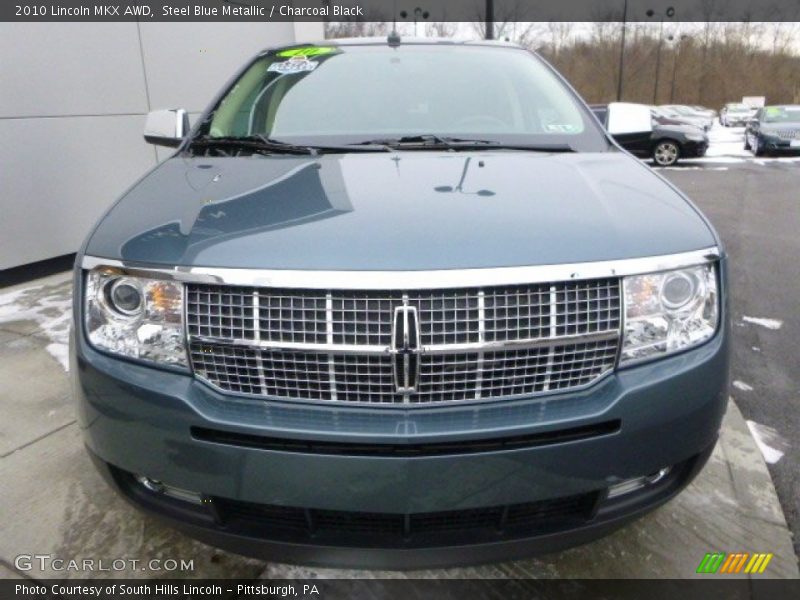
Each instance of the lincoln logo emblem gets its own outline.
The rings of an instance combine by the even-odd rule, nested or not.
[[[419,356],[421,349],[419,342],[419,321],[416,307],[405,305],[394,308],[394,316],[391,350],[393,354],[394,379],[397,393],[410,393],[416,391],[419,367]]]

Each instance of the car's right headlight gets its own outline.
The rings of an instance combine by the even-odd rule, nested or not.
[[[99,349],[122,356],[161,364],[184,367],[188,366],[183,320],[183,285],[178,282],[133,275],[112,267],[99,267],[87,272],[85,283],[84,308],[84,322],[86,334],[91,345]]]
[[[647,274],[623,277],[624,301],[623,343],[619,362],[621,366],[678,352],[702,343],[712,337],[716,332],[719,316],[716,264],[708,264]]]

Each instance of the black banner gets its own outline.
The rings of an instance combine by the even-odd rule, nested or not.
[[[504,600],[529,599],[580,600],[588,599],[609,600],[635,599],[660,600],[705,600],[711,598],[724,598],[728,600],[777,600],[800,597],[800,580],[763,580],[746,578],[724,579],[713,575],[704,579],[682,580],[578,580],[416,579],[375,579],[353,580],[330,579],[290,580],[78,580],[0,580],[0,597],[4,599],[55,600],[125,599],[144,600],[240,600],[253,599],[266,600],[292,598],[303,600],[376,599],[381,598],[463,600],[478,598]]]
[[[223,21],[358,21],[444,22],[483,21],[490,9],[496,22],[547,22],[551,21],[598,22],[640,21],[645,22],[671,21],[676,22],[733,22],[750,21],[791,22],[800,21],[800,1],[796,0],[454,0],[122,0],[4,0],[0,5],[0,21],[15,22],[60,21]]]

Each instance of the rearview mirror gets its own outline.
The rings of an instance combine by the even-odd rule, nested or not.
[[[188,113],[183,109],[163,109],[159,110],[151,111],[147,116],[144,132],[144,138],[146,142],[156,145],[175,147],[179,146],[189,130],[189,124]]]
[[[645,105],[630,103],[612,103],[608,105],[607,126],[608,132],[612,135],[652,132],[651,108]]]

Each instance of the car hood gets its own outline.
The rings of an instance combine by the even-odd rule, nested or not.
[[[800,130],[800,123],[796,122],[782,122],[778,123],[761,123],[761,131],[767,133],[765,132],[787,131],[791,131]]]
[[[144,177],[103,218],[86,245],[85,254],[112,259],[166,265],[317,270],[414,270],[475,268],[570,263],[670,254],[714,246],[715,236],[699,213],[662,179],[632,157],[620,152],[558,154],[495,150],[482,152],[414,152],[333,154],[316,157],[293,156],[224,158],[170,158]]]

